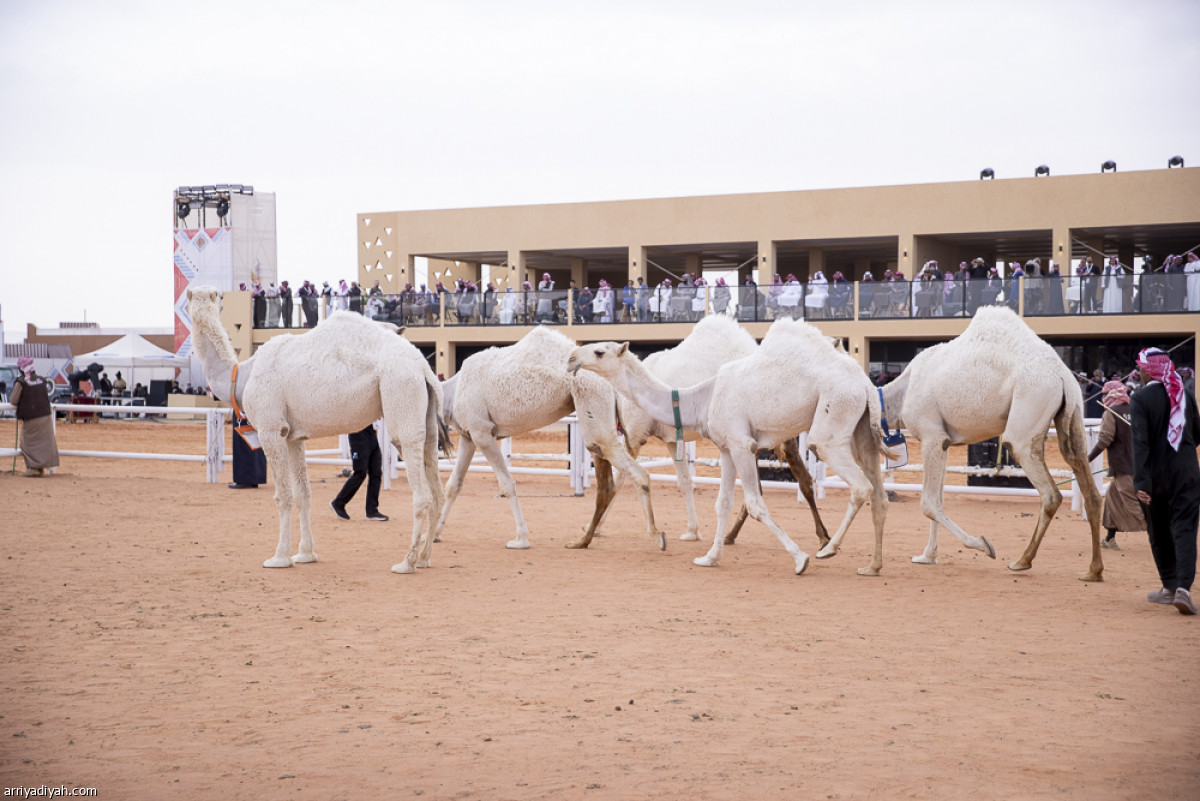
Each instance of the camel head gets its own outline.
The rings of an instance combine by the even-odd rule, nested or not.
[[[203,365],[207,382],[215,391],[220,384],[221,377],[238,359],[227,333],[221,323],[221,292],[210,286],[194,286],[187,289],[188,311],[192,324],[192,338],[193,346]]]
[[[611,379],[620,370],[620,360],[628,352],[628,342],[620,343],[610,341],[579,346],[571,352],[567,366],[568,372],[574,375],[581,369],[589,370]]]

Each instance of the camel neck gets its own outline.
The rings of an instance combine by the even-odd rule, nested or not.
[[[231,400],[233,388],[232,377],[234,366],[238,364],[232,345],[224,329],[209,320],[199,320],[194,318],[192,335],[194,351],[199,358],[204,370],[205,380],[214,396],[222,400]],[[239,378],[243,385],[248,377],[243,364]]]
[[[658,422],[672,429],[677,428],[677,413],[684,429],[701,432],[706,421],[708,404],[715,379],[710,379],[693,387],[678,389],[673,388],[654,377],[636,357],[627,354],[622,360],[622,368],[617,374],[614,384],[617,389]]]

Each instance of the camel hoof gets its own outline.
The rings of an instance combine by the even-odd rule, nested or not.
[[[520,550],[529,549],[531,546],[530,542],[527,540],[516,539],[518,540],[513,540],[507,543],[505,547],[509,549]]]
[[[923,554],[911,558],[911,562],[918,564],[934,565],[938,564],[936,557],[928,557]]]
[[[658,532],[658,547],[660,551],[665,551],[667,547],[667,544],[665,532]]]
[[[986,547],[982,549],[990,558],[995,559],[996,557],[994,548],[988,540],[984,537],[980,537],[983,544]]]
[[[579,540],[571,541],[566,543],[565,547],[569,549],[584,549],[588,548],[590,541],[586,539],[581,539]],[[513,548],[519,546],[514,546],[511,542],[505,547]],[[523,547],[528,548],[528,543]]]
[[[405,561],[392,566],[391,571],[392,572],[400,574],[407,574],[416,572],[416,569],[409,561]]]
[[[800,575],[804,573],[809,563],[809,556],[805,553],[798,553],[795,559],[796,563],[795,570],[795,575]]]
[[[699,566],[708,567],[716,567],[718,563],[717,560],[712,559],[706,555],[705,556],[694,558],[693,563]]]
[[[1089,572],[1079,576],[1079,580],[1087,582],[1098,582],[1103,581],[1102,574]]]
[[[309,552],[311,553],[299,553],[292,557],[292,563],[294,564],[318,562],[318,558],[315,553]]]
[[[700,538],[697,532],[690,532],[690,531],[683,534],[678,538],[682,541],[699,541]]]
[[[863,576],[880,576],[880,569],[869,565],[869,566],[857,569],[857,574]]]
[[[1019,561],[1008,564],[1008,569],[1015,571],[1022,571],[1031,569],[1031,564],[1023,564]]]
[[[829,558],[836,555],[838,552],[837,548],[827,544],[818,551],[816,555],[817,559],[822,559]]]
[[[439,543],[442,541],[440,535],[436,535],[433,540],[434,543]]]
[[[427,569],[431,567],[431,560],[425,559],[417,562],[416,567],[419,569]]]
[[[273,557],[263,562],[263,568],[287,568],[292,566],[292,560],[288,557]]]

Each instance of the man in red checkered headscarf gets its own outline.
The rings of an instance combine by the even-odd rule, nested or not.
[[[1200,417],[1194,397],[1185,390],[1168,354],[1156,348],[1148,348],[1138,354],[1137,361],[1144,385],[1131,399],[1130,411],[1133,437],[1134,487],[1147,521],[1150,546],[1163,585],[1161,589],[1146,596],[1153,603],[1172,604],[1183,614],[1194,615],[1198,612],[1189,594],[1195,575],[1197,552],[1197,530],[1200,523],[1200,470],[1196,450],[1200,440]]]

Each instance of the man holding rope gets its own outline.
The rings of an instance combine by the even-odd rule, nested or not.
[[[1101,544],[1105,548],[1119,550],[1115,535],[1117,531],[1126,532],[1145,531],[1147,526],[1134,490],[1133,475],[1132,433],[1130,424],[1129,397],[1126,387],[1121,381],[1109,381],[1103,385],[1103,417],[1097,442],[1088,455],[1089,463],[1106,450],[1108,457],[1108,475],[1112,479],[1105,494],[1102,524],[1108,534]]]
[[[1147,521],[1150,545],[1162,584],[1161,589],[1146,596],[1151,603],[1172,604],[1183,614],[1194,615],[1198,612],[1189,594],[1195,575],[1197,552],[1197,530],[1200,523],[1200,470],[1196,450],[1200,440],[1200,417],[1195,398],[1185,390],[1168,354],[1156,348],[1148,348],[1138,353],[1137,362],[1145,386],[1132,396],[1130,409],[1133,439],[1134,487]]]

